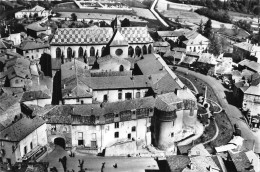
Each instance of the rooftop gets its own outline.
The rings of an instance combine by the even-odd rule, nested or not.
[[[30,50],[38,49],[49,48],[49,44],[43,43],[38,41],[26,40],[27,41],[23,41],[19,46],[16,46],[17,48],[23,50],[23,51]]]
[[[169,165],[171,172],[180,172],[189,165],[190,161],[190,158],[188,156],[182,155],[174,155],[172,156],[166,157],[166,159]]]
[[[118,28],[119,31],[128,43],[129,44],[137,44],[152,43],[154,42],[149,33],[148,32],[148,28],[146,27],[122,27]]]
[[[44,31],[48,29],[47,27],[43,26],[38,23],[31,23],[33,24],[29,24],[29,25],[25,27],[28,29],[36,31]]]
[[[45,121],[39,117],[36,117],[32,119],[24,117],[25,118],[22,118],[10,126],[6,128],[2,131],[0,133],[0,139],[2,140],[6,140],[16,142],[18,142],[22,140],[31,133],[45,123]]]
[[[37,91],[30,91],[24,92],[22,97],[21,102],[32,101],[32,100],[45,99],[50,99],[51,97],[46,93],[41,90]]]
[[[98,44],[108,44],[111,39],[113,35],[113,29],[109,27],[98,27],[92,26],[94,27],[84,28],[58,28],[56,31],[50,44],[52,45],[56,45],[71,44],[85,44],[89,45]]]

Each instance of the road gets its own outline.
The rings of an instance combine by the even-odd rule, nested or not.
[[[104,172],[142,172],[146,170],[148,171],[151,170],[155,170],[153,171],[159,170],[157,163],[153,158],[133,157],[101,157],[93,155],[88,155],[76,154],[74,158],[68,156],[70,155],[61,147],[57,145],[54,150],[50,153],[44,157],[42,161],[47,162],[49,162],[49,168],[51,168],[55,166],[58,170],[59,172],[63,172],[63,168],[61,163],[59,162],[59,158],[61,158],[64,156],[68,157],[67,158],[67,170],[72,170],[74,168],[75,172],[79,171],[79,164],[78,160],[84,160],[84,164],[83,166],[84,170],[86,167],[86,172],[90,172],[88,171],[95,172],[100,172],[101,170],[102,163],[105,162],[105,165]],[[112,167],[116,162],[117,164],[117,168]]]
[[[155,6],[156,6],[159,0],[154,0],[153,4],[152,4],[150,9],[151,11],[154,15],[165,27],[169,27],[169,26],[160,16],[155,10]]]
[[[208,84],[212,87],[215,93],[218,98],[220,104],[226,112],[228,116],[232,123],[233,124],[238,124],[239,128],[240,128],[242,133],[242,137],[247,140],[254,140],[256,144],[255,151],[256,153],[260,153],[260,147],[259,143],[256,138],[256,136],[246,123],[242,120],[240,119],[244,117],[243,116],[240,110],[236,107],[228,103],[226,99],[225,91],[227,91],[227,90],[220,82],[220,81],[210,76],[205,75],[189,70],[186,68],[181,67],[177,66],[179,67],[175,70],[177,71],[186,73],[187,71],[188,73],[188,74],[193,76],[202,80]]]

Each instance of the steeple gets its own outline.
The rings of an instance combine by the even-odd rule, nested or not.
[[[121,23],[117,16],[116,17],[114,21],[114,30],[115,30],[121,27]]]

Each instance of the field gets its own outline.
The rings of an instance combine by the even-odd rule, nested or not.
[[[148,19],[157,20],[157,19],[149,9],[139,8],[133,8],[133,10],[137,16],[140,16]]]

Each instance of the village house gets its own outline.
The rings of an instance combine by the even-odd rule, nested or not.
[[[49,94],[51,93],[47,93],[45,92],[49,90],[42,91],[44,90],[40,90],[38,91],[28,91],[24,92],[20,102],[25,104],[28,105],[35,105],[44,107],[46,105],[50,105],[51,103],[51,96]]]
[[[170,51],[170,47],[171,48],[169,43],[167,41],[163,42],[158,41],[153,43],[154,51],[155,52],[159,54],[164,54],[168,51]]]
[[[5,42],[10,42],[11,40],[12,44],[13,45],[19,45],[20,44],[22,39],[21,38],[21,33],[9,33],[5,36],[2,36],[1,39],[7,41]],[[6,28],[7,29],[8,29],[7,25]]]
[[[244,111],[250,111],[247,115],[249,122],[250,124],[252,121],[258,121],[256,124],[257,129],[259,126],[258,115],[259,117],[259,112],[260,108],[259,103],[260,96],[259,91],[260,76],[259,73],[256,73],[250,76],[250,77],[236,83],[235,83],[233,92],[234,96],[240,104],[242,107]],[[256,120],[253,120],[253,118],[256,118]]]
[[[248,60],[249,59],[245,59],[243,60],[238,63],[238,67],[240,71],[241,70],[246,69],[251,71],[255,73],[260,73],[260,64],[254,61]]]
[[[157,31],[158,34],[162,39],[164,41],[172,40],[173,42],[177,42],[179,37],[183,35],[185,32],[189,32],[191,30],[185,29],[177,29],[179,30],[169,31]]]
[[[50,15],[50,11],[45,9],[45,8],[38,5],[36,5],[36,6],[30,9],[24,9],[15,13],[15,17],[16,19],[20,19],[26,17],[27,17],[27,18],[36,16],[39,17],[48,17]]]
[[[49,44],[41,41],[33,40],[25,40],[18,46],[16,46],[16,51],[23,56],[31,60],[39,60],[39,59],[43,53],[48,53],[50,52],[49,48]]]
[[[45,26],[43,26],[39,23],[31,23],[33,24],[28,24],[30,25],[26,26],[27,35],[30,36],[34,37],[32,38],[36,38],[38,37],[42,34],[49,35],[51,34],[51,29],[49,27]]]
[[[2,162],[9,163],[9,165],[13,164],[16,162],[20,162],[23,160],[27,160],[31,158],[32,156],[36,156],[35,158],[40,155],[40,153],[44,151],[44,147],[47,143],[46,125],[44,119],[43,121],[40,117],[36,117],[32,119],[24,117],[23,117],[11,125],[0,132],[0,146],[1,152],[0,157],[2,161]]]
[[[205,37],[200,34],[194,30],[192,30],[188,32],[183,33],[185,34],[181,36],[180,35],[179,40],[182,45],[182,47],[186,48],[186,52],[191,51],[189,52],[194,52],[198,53],[207,52],[208,48],[209,40]]]
[[[248,42],[239,42],[241,43],[234,44],[233,47],[233,61],[235,62],[239,62],[245,60],[243,59],[248,59],[253,60],[259,63],[260,55],[260,46],[253,44],[252,44]]]

